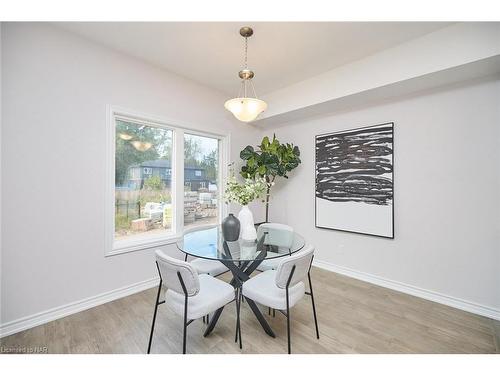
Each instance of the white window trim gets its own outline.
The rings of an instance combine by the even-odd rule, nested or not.
[[[219,223],[227,214],[228,208],[223,199],[223,188],[227,179],[227,167],[229,158],[230,142],[230,136],[209,132],[202,132],[198,130],[202,126],[193,126],[179,123],[180,122],[146,114],[116,106],[107,106],[106,137],[106,175],[105,208],[105,256],[109,256],[158,247],[174,243],[181,237],[184,230],[184,158],[176,156],[184,154],[184,133],[215,138],[219,140],[219,171],[218,180],[221,184],[218,188],[219,210],[218,215]],[[171,169],[173,216],[172,228],[173,232],[168,234],[153,236],[147,239],[134,239],[115,241],[114,237],[115,229],[115,211],[114,207],[115,197],[115,153],[116,117],[130,120],[136,123],[142,122],[146,125],[152,125],[173,131],[172,143],[172,166],[176,167]]]

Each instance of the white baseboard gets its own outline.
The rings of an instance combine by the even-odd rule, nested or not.
[[[334,264],[319,260],[314,260],[313,265],[317,267],[380,286],[442,304],[472,313],[500,321],[500,310],[495,308],[482,305],[477,303],[446,295],[407,284],[401,282],[388,279]]]
[[[12,321],[4,323],[0,325],[0,337],[5,337],[24,330],[82,311],[129,295],[134,294],[153,287],[158,286],[159,278],[158,277],[140,282],[124,287],[120,288],[78,301],[74,302],[38,313]]]

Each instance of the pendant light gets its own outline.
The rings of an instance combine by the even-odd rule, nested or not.
[[[150,149],[153,145],[151,142],[148,142],[143,140],[144,136],[144,132],[145,126],[143,125],[138,129],[139,131],[139,140],[135,140],[130,142],[135,149],[141,152],[144,152]]]
[[[239,120],[243,122],[250,122],[256,119],[260,113],[267,109],[267,103],[257,98],[253,84],[252,79],[254,76],[254,72],[248,69],[247,60],[248,38],[253,35],[253,29],[249,27],[242,27],[240,30],[240,35],[245,38],[244,68],[238,74],[242,81],[238,97],[226,101],[224,106],[228,110]],[[249,97],[249,86],[252,89],[254,97]]]
[[[130,140],[134,137],[133,136],[127,133],[121,132],[123,133],[119,133],[119,137],[123,140],[128,141],[126,140]]]
[[[132,144],[135,149],[141,152],[144,152],[148,150],[152,147],[152,143],[148,142],[138,141],[131,141],[130,143]]]

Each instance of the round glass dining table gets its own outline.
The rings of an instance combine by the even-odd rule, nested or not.
[[[252,241],[239,240],[235,241],[225,241],[220,226],[199,227],[186,232],[177,242],[177,246],[180,251],[190,256],[222,262],[231,272],[233,277],[229,284],[238,289],[243,284],[264,260],[274,259],[293,254],[303,248],[305,244],[304,238],[296,232],[284,232],[274,228],[257,229],[257,239]],[[256,304],[252,300],[245,298],[248,304],[264,330],[268,335],[275,337],[274,333]],[[215,312],[204,334],[205,337],[212,332],[223,310],[223,306]]]
[[[273,239],[273,229],[258,232],[258,238],[253,241],[238,240],[225,242],[220,226],[212,226],[199,228],[186,232],[177,242],[177,246],[179,250],[188,255],[199,258],[224,261],[254,261],[259,259],[266,260],[290,255],[298,251],[304,247],[305,242],[302,236],[295,232],[291,234],[292,238],[283,242],[288,242],[287,244]],[[260,245],[259,240],[262,242]]]

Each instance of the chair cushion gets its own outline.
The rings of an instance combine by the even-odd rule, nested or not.
[[[279,288],[276,284],[276,270],[269,270],[257,275],[244,283],[242,291],[243,295],[256,302],[269,307],[281,310],[286,310],[286,289]],[[305,286],[303,282],[300,282],[289,288],[289,306],[292,307],[304,296],[305,290]]]
[[[178,272],[181,275],[187,292],[190,297],[197,294],[199,290],[199,284],[198,275],[195,269],[187,262],[168,256],[160,250],[156,250],[156,259],[163,285],[167,288],[174,290],[179,293],[184,294],[183,289],[178,276]]]
[[[219,262],[221,261],[198,258],[190,262],[190,263],[199,275],[204,274],[208,274],[212,276],[217,276],[223,273],[228,271],[228,269],[223,263]]]
[[[271,270],[276,270],[280,262],[283,258],[281,257],[277,258],[274,258],[266,260],[263,261],[257,268],[257,270],[264,272],[264,271]]]
[[[206,274],[199,275],[200,291],[194,296],[188,298],[187,319],[198,319],[214,311],[232,301],[235,296],[234,288],[229,284]],[[172,311],[181,316],[184,316],[184,295],[170,289],[166,291],[165,298],[166,304]]]
[[[279,288],[286,288],[287,283],[293,269],[295,270],[290,281],[290,287],[298,283],[303,281],[306,277],[310,268],[314,253],[315,248],[311,245],[307,245],[305,248],[294,254],[288,257],[285,257],[282,262],[279,263],[277,270],[276,283]]]

